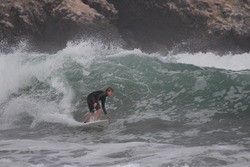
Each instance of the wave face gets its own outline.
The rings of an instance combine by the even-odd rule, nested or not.
[[[124,158],[118,164],[130,163],[126,166],[145,166],[143,157],[152,156],[145,153],[136,158],[132,158],[133,146],[145,149],[140,143],[151,143],[150,147],[161,153],[171,154],[158,149],[161,147],[169,147],[176,152],[180,151],[179,146],[186,149],[187,155],[189,151],[197,151],[184,160],[180,156],[170,157],[168,163],[164,162],[157,165],[195,166],[198,162],[204,166],[243,163],[250,160],[248,156],[248,158],[233,162],[229,159],[225,159],[223,151],[221,159],[217,159],[213,150],[210,156],[208,146],[215,146],[214,150],[217,150],[220,144],[232,147],[230,155],[237,157],[242,154],[242,149],[249,146],[250,106],[250,54],[217,56],[211,53],[185,54],[162,56],[158,54],[146,54],[138,50],[128,51],[115,46],[106,46],[100,43],[91,41],[84,41],[77,44],[69,43],[66,48],[54,54],[42,54],[26,52],[22,48],[8,55],[0,54],[0,72],[1,76],[0,87],[0,122],[1,138],[5,139],[9,145],[13,145],[16,139],[25,138],[21,145],[28,139],[35,145],[39,145],[36,140],[54,141],[58,139],[73,143],[68,139],[73,137],[76,142],[93,142],[102,143],[101,147],[106,150],[105,142],[118,143],[139,142],[127,145],[132,148],[128,150],[123,146],[118,144],[119,149],[105,156],[109,156],[111,165],[117,164],[116,158]],[[96,90],[103,90],[108,86],[115,88],[113,97],[108,97],[106,107],[109,114],[112,118],[109,128],[102,132],[85,132],[78,128],[88,110],[85,100],[88,94]],[[2,160],[2,163],[11,163],[24,152],[21,151],[13,155],[12,159]],[[55,150],[49,150],[52,152],[58,149],[57,143],[50,143]],[[151,157],[156,166],[158,153]],[[203,154],[207,159],[199,159],[199,153]],[[243,148],[234,148],[237,144],[241,144]],[[86,148],[95,150],[92,145]],[[75,136],[75,133],[80,133],[80,136]],[[6,148],[11,153],[12,148]],[[200,153],[197,148],[203,149]],[[79,164],[78,161],[70,164]],[[36,160],[35,164],[42,162]]]

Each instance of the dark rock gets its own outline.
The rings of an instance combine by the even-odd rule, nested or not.
[[[69,40],[80,38],[80,36],[88,34],[88,36],[99,36],[103,34],[103,39],[107,38],[111,38],[109,34],[119,36],[115,27],[110,24],[108,19],[103,15],[99,13],[93,8],[85,4],[80,0],[64,0],[60,1],[54,0],[43,0],[39,1],[25,0],[16,1],[11,0],[2,2],[0,9],[0,16],[2,16],[0,22],[1,26],[0,31],[1,37],[0,35],[1,40],[11,45],[18,44],[20,40],[28,39],[29,43],[30,49],[41,51],[56,51],[64,47]],[[2,50],[6,49],[6,45],[1,45]]]
[[[108,0],[109,2],[114,4],[119,13],[119,19],[114,23],[118,28],[124,39],[129,42],[133,41],[132,45],[136,45],[133,47],[140,47],[148,50],[159,51],[159,46],[168,50],[174,49],[176,52],[185,51],[193,52],[204,51],[213,51],[223,53],[233,51],[241,51],[246,52],[250,50],[249,45],[248,47],[250,33],[249,32],[250,28],[242,21],[250,15],[249,5],[247,5],[243,2],[233,1],[235,0],[225,1],[197,0],[187,1],[172,0],[164,1],[150,0],[152,1],[142,0],[124,0],[120,1],[112,0]]]
[[[125,41],[124,47],[131,48],[140,48],[145,51],[154,52],[166,51],[183,52],[203,52],[212,51],[220,53],[231,52],[250,52],[250,0],[224,0],[220,1],[210,0],[191,0],[187,1],[175,0],[72,0],[42,0],[38,1],[26,0],[5,0],[0,5],[0,38],[2,42],[1,49],[6,49],[6,46],[15,44],[24,39],[28,39],[29,43],[30,49],[42,51],[55,51],[64,47],[68,40],[77,40],[83,37],[96,37],[107,42],[111,42],[117,39],[120,42]]]

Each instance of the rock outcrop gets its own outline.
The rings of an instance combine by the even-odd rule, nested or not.
[[[22,40],[28,39],[30,46],[39,50],[52,51],[64,47],[67,41],[73,39],[88,35],[89,36],[99,34],[104,34],[106,38],[109,38],[110,34],[114,35],[117,31],[115,27],[110,24],[110,20],[116,17],[117,13],[116,9],[112,5],[105,1],[101,5],[100,11],[103,11],[103,15],[93,8],[79,0],[42,0],[38,1],[28,0],[5,0],[0,5],[0,17],[1,15],[0,24],[1,25],[0,32],[0,39],[9,44],[14,44]],[[95,4],[94,0],[90,3]]]
[[[174,51],[179,52],[186,51],[190,52],[207,51],[213,51],[222,53],[229,52],[250,52],[250,0],[189,0],[185,1],[177,0],[79,0],[42,0],[38,1],[28,0],[7,0],[0,3],[0,37],[1,41],[5,41],[8,45],[17,43],[21,39],[28,39],[32,48],[48,51],[56,50],[64,47],[68,40],[91,36],[110,41],[117,40],[124,41],[124,47],[135,48],[133,47],[141,48],[146,51]],[[2,42],[1,47],[2,49],[7,47]]]
[[[123,0],[119,1],[113,0],[107,0],[114,5],[119,12],[119,19],[114,23],[118,28],[126,41],[130,42],[134,45],[157,50],[161,48],[175,49],[177,51],[187,51],[191,52],[202,51],[215,51],[219,52],[236,51],[250,51],[250,28],[249,24],[250,14],[250,0],[221,0],[217,1],[213,0],[189,0],[185,1],[177,0]]]

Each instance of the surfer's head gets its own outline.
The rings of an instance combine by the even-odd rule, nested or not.
[[[108,96],[112,96],[113,92],[113,88],[109,87],[106,89],[106,93]]]

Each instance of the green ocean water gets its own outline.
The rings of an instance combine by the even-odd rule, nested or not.
[[[217,56],[212,53],[207,54],[197,53],[186,60],[187,54],[172,55],[146,54],[139,50],[125,50],[118,47],[108,47],[100,43],[91,41],[87,41],[77,44],[69,43],[66,48],[54,54],[45,54],[25,52],[22,48],[11,54],[0,54],[1,89],[0,102],[1,143],[5,147],[1,152],[2,163],[24,162],[24,166],[40,164],[47,166],[61,166],[67,164],[71,166],[83,166],[84,162],[88,162],[90,166],[111,166],[128,164],[133,167],[138,166],[155,166],[222,166],[239,165],[244,166],[249,162],[250,132],[250,77],[249,54]],[[106,105],[107,110],[112,119],[108,128],[101,131],[83,130],[79,125],[88,111],[86,103],[86,96],[94,90],[104,90],[109,86],[113,87],[114,93],[113,97],[108,97]],[[89,143],[94,143],[104,150],[109,151],[108,145],[117,146],[114,151],[108,154],[102,153],[96,158],[104,159],[109,156],[109,161],[95,163],[90,160],[92,154],[85,150],[97,150]],[[37,148],[41,143],[49,153],[45,155],[40,147],[32,155],[23,152],[22,148],[27,142],[31,142],[32,148]],[[87,146],[78,152],[82,161],[70,155],[77,147],[76,142]],[[70,151],[61,152],[58,146],[63,142]],[[171,154],[165,150],[172,150],[174,154],[165,159],[159,155]],[[186,157],[179,156],[180,146],[185,153]],[[60,158],[61,154],[69,154],[68,158]],[[202,66],[197,61],[203,56]],[[42,156],[33,161],[29,160],[36,156]],[[152,157],[152,162],[148,161],[146,157]],[[51,157],[57,158],[57,163],[53,161]],[[150,150],[155,153],[149,154]],[[16,144],[18,139],[20,145]],[[60,154],[55,156],[54,152]],[[101,119],[105,118],[102,114]],[[45,147],[49,144],[50,148]]]

